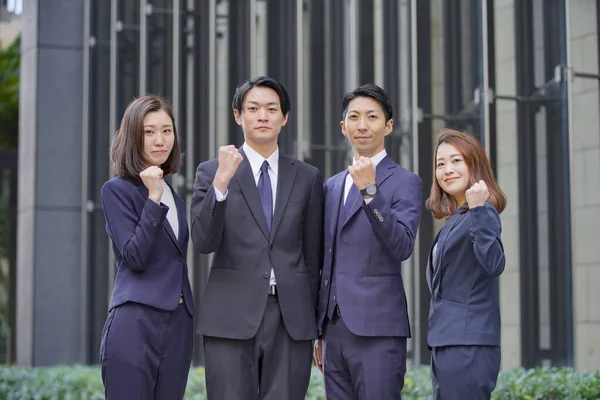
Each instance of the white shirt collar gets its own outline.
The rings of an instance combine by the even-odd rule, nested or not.
[[[265,158],[253,149],[245,142],[242,147],[245,154],[249,162],[254,176],[260,176],[261,171],[261,167],[265,159]],[[269,164],[269,166],[275,177],[277,177],[278,173],[278,167],[279,151],[278,146],[273,153],[266,159]]]
[[[375,164],[376,167],[383,159],[387,154],[385,147],[384,149],[372,157],[370,157],[371,161]],[[354,161],[356,161],[355,158]]]

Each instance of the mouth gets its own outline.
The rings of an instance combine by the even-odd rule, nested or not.
[[[261,126],[257,127],[257,130],[269,130],[271,129],[267,126]]]
[[[153,151],[152,154],[158,155],[162,155],[167,154],[167,150],[156,150],[158,151]]]
[[[453,178],[448,178],[444,180],[445,182],[449,183],[454,181],[458,179],[458,177],[451,177]]]
[[[355,140],[359,142],[365,142],[370,140],[372,138],[364,136],[358,136],[360,137],[355,137]]]

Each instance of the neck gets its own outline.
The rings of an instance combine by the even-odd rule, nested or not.
[[[466,193],[462,193],[462,194],[454,196],[454,200],[456,201],[457,207],[459,207],[466,202]]]
[[[360,157],[364,157],[371,158],[378,154],[382,151],[383,151],[383,147],[381,148],[376,150],[372,152],[366,153],[360,153],[359,151],[358,156]]]
[[[266,159],[267,158],[274,153],[277,147],[277,143],[276,141],[272,143],[271,142],[267,143],[258,143],[246,140],[247,145],[250,147],[259,154]]]

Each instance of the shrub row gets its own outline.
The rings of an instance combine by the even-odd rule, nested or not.
[[[61,366],[44,368],[12,367],[0,367],[0,399],[13,400],[104,400],[103,388],[99,368],[92,366],[78,366],[68,367]],[[567,368],[540,368],[527,370],[519,368],[502,372],[492,398],[498,400],[573,399],[600,399],[600,371],[593,373],[577,372]],[[408,369],[405,379],[405,386],[402,394],[404,399],[431,399],[431,386],[428,367],[424,366]],[[195,367],[190,372],[185,399],[196,400],[205,399],[204,370],[200,367]],[[319,371],[313,368],[309,390],[306,399],[313,400],[325,400],[325,395],[322,376]]]

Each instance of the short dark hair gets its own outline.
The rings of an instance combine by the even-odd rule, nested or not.
[[[116,176],[138,183],[142,180],[138,174],[146,168],[143,155],[144,137],[144,127],[143,122],[146,115],[151,112],[164,111],[168,114],[173,123],[174,143],[169,157],[161,167],[164,176],[177,172],[180,168],[182,159],[180,143],[172,111],[166,100],[159,96],[153,95],[148,95],[134,99],[129,104],[125,111],[119,128],[115,135],[110,151],[110,159],[112,167]]]
[[[241,113],[243,108],[243,102],[246,95],[253,87],[264,87],[272,89],[278,94],[282,113],[285,117],[289,112],[291,107],[291,103],[289,95],[284,86],[274,79],[266,76],[261,76],[248,81],[237,87],[232,102],[232,109]]]
[[[393,110],[391,100],[386,91],[380,87],[372,83],[369,83],[361,86],[345,94],[342,101],[342,119],[345,119],[349,103],[353,100],[359,97],[368,97],[373,99],[379,103],[384,113],[386,124],[393,116]]]

